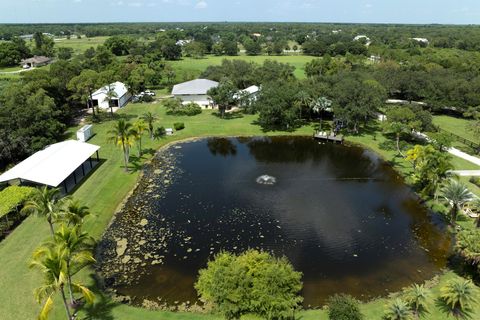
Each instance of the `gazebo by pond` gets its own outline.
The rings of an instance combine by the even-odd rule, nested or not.
[[[42,150],[37,152],[1,175],[0,176],[0,183],[19,180],[20,184],[33,185],[44,185],[52,187],[61,187],[66,194],[75,187],[99,162],[99,158],[98,151],[101,147],[95,145],[73,140],[67,140],[49,146]],[[91,157],[95,154],[95,158]]]

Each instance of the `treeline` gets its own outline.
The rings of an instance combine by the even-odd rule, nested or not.
[[[106,24],[8,24],[0,25],[0,39],[10,40],[17,36],[39,32],[47,32],[59,37],[68,37],[74,35],[84,35],[88,37],[122,35],[150,36],[160,31],[167,30],[177,30],[183,32],[186,37],[195,39],[199,36],[207,38],[222,38],[227,34],[233,35],[235,41],[243,43],[242,38],[246,36],[250,36],[254,33],[260,34],[268,41],[284,40],[295,41],[301,44],[312,39],[325,39],[333,35],[352,39],[358,35],[366,35],[371,40],[372,44],[384,46],[390,48],[403,49],[422,44],[411,40],[414,38],[427,38],[432,46],[440,48],[454,48],[471,51],[480,50],[480,28],[476,26],[438,25],[351,24],[311,23],[108,23]]]

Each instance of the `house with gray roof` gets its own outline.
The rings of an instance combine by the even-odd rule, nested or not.
[[[198,79],[189,81],[175,85],[172,90],[172,94],[175,98],[179,98],[185,105],[192,102],[197,104],[204,108],[211,106],[212,104],[211,98],[208,96],[207,92],[211,89],[218,86],[219,84],[218,82],[206,79]]]

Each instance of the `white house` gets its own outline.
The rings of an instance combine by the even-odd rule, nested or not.
[[[115,93],[115,97],[112,97],[111,102],[114,105],[112,106],[121,108],[125,106],[131,98],[131,94],[128,91],[127,87],[122,83],[117,81],[117,82],[105,86],[99,89],[92,94],[92,100],[94,106],[98,106],[103,109],[109,109],[109,103],[107,97],[107,93],[111,88]]]
[[[426,38],[421,38],[415,37],[417,38],[410,38],[413,40],[417,42],[422,43],[426,45],[430,44],[429,43],[429,40]]]
[[[256,100],[258,93],[260,90],[259,86],[253,85],[243,90],[240,90],[236,93],[235,93],[233,97],[237,100],[242,98],[243,97],[247,97],[251,100],[253,101]]]
[[[172,94],[175,98],[179,98],[185,104],[192,103],[190,102],[196,103],[202,107],[205,108],[212,104],[211,100],[207,93],[211,89],[217,87],[220,83],[206,79],[197,79],[190,81],[186,82],[175,85],[172,90]]]

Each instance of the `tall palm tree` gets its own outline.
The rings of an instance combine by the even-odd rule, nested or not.
[[[455,280],[448,282],[445,286],[440,289],[441,293],[440,297],[442,302],[445,304],[446,310],[451,315],[456,318],[468,318],[468,316],[471,311],[472,304],[476,303],[477,291],[475,286],[471,280],[465,280]]]
[[[300,119],[302,118],[302,111],[304,107],[308,107],[311,99],[311,97],[309,93],[303,90],[302,90],[298,92],[295,97],[296,99],[299,103]]]
[[[158,120],[158,117],[154,114],[150,112],[147,112],[142,115],[141,119],[145,121],[146,122],[148,126],[148,130],[150,135],[150,139],[152,139],[152,141],[154,137],[153,130],[153,126],[154,122]]]
[[[80,225],[70,227],[63,225],[55,233],[53,240],[45,243],[35,251],[33,256],[35,260],[49,253],[53,248],[58,247],[62,249],[63,258],[66,263],[66,267],[65,271],[67,278],[66,280],[69,292],[70,302],[73,307],[75,305],[74,292],[72,280],[72,276],[77,273],[86,266],[95,262],[92,253],[94,242],[93,238],[89,236],[86,232],[82,232]]]
[[[480,198],[476,197],[472,202],[472,206],[479,214],[477,218],[476,219],[476,227],[479,228],[480,228]]]
[[[25,203],[22,209],[22,212],[33,213],[39,216],[45,217],[49,225],[51,234],[53,237],[54,233],[54,228],[53,224],[57,221],[61,212],[62,207],[64,203],[67,198],[60,198],[59,188],[49,188],[46,186],[44,187],[35,189],[30,200]]]
[[[128,171],[129,154],[130,148],[134,143],[134,139],[137,134],[133,128],[132,124],[120,118],[116,123],[113,129],[107,132],[109,135],[108,140],[121,147],[124,154],[125,171],[129,172]]]
[[[448,202],[451,207],[450,215],[451,223],[453,224],[456,222],[457,216],[461,206],[466,203],[474,199],[473,195],[464,184],[454,179],[450,179],[444,186],[441,190],[441,196]]]
[[[64,206],[61,213],[61,219],[70,226],[80,225],[83,224],[83,220],[86,216],[90,214],[89,208],[83,205],[76,199],[70,199],[65,202]]]
[[[419,319],[422,315],[428,312],[427,305],[427,301],[429,294],[428,290],[422,285],[415,284],[406,290],[406,295],[405,300],[410,307],[413,311],[415,318]]]
[[[407,303],[400,299],[395,299],[387,308],[384,315],[383,319],[388,320],[411,320],[412,318],[412,313]]]
[[[139,119],[141,120],[137,120],[133,125],[133,127],[136,133],[137,134],[135,138],[138,142],[139,156],[140,158],[142,155],[142,137],[144,132],[148,129],[147,125],[143,119]]]
[[[108,84],[106,95],[104,100],[107,101],[110,108],[111,114],[113,118],[113,109],[112,100],[119,97],[115,91],[115,86],[109,85]]]
[[[319,130],[322,130],[322,121],[323,123],[322,115],[324,111],[331,107],[332,103],[333,102],[325,97],[320,97],[316,99],[312,99],[310,102],[310,107],[312,111],[319,114],[320,119],[319,126]]]
[[[42,272],[44,281],[43,285],[34,290],[35,299],[40,303],[45,300],[45,301],[38,318],[41,320],[46,320],[54,304],[53,300],[56,292],[60,292],[67,317],[67,320],[71,320],[75,319],[76,315],[72,313],[68,304],[65,292],[65,287],[68,276],[67,275],[67,264],[64,258],[64,249],[60,246],[54,246],[45,250],[44,254],[35,259],[32,260],[30,267],[39,269]],[[73,289],[81,293],[87,303],[92,303],[94,299],[93,293],[87,288],[80,284],[72,284]]]

